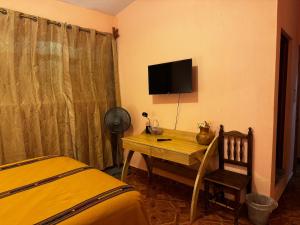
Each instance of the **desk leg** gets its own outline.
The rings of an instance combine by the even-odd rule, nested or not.
[[[203,168],[202,169],[200,165],[199,171],[198,171],[194,186],[191,205],[190,217],[190,221],[191,223],[196,219],[197,215],[197,205],[198,201],[199,193],[202,183],[202,181],[204,173]]]
[[[147,166],[148,174],[149,181],[151,181],[152,175],[152,166],[151,161],[149,156],[145,154],[142,154],[143,157],[145,161]]]
[[[134,151],[130,150],[129,150],[128,154],[123,166],[121,177],[121,181],[125,181],[126,178],[128,173],[128,169],[130,164],[131,159],[133,155]]]
[[[201,162],[200,166],[198,170],[197,176],[195,182],[193,191],[191,207],[190,216],[190,221],[191,223],[196,219],[197,215],[197,205],[199,194],[200,189],[203,181],[203,178],[205,174],[208,163],[212,155],[213,155],[217,148],[217,143],[218,137],[215,137],[211,143],[208,147],[205,154],[203,158],[200,157],[198,160]]]

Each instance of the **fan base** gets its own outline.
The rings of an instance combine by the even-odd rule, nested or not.
[[[122,168],[123,165],[122,165],[119,167],[115,166],[107,168],[102,172],[104,172],[118,179],[120,179],[121,178]],[[130,173],[130,168],[128,171],[129,175]]]

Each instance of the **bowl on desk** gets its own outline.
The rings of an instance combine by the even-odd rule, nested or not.
[[[150,129],[150,133],[154,135],[161,135],[163,133],[163,129],[159,127],[151,127]]]

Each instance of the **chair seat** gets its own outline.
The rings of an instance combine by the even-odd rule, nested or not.
[[[215,171],[214,171],[204,177],[204,180],[209,182],[214,183],[225,186],[226,187],[234,189],[239,191],[245,188],[250,181],[251,177],[246,175],[241,174],[226,170],[222,170],[220,169]]]

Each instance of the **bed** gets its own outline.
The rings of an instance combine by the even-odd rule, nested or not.
[[[147,217],[142,207],[141,195],[130,186],[96,169],[90,167],[82,163],[67,157],[55,156],[48,156],[28,160],[12,164],[0,166],[0,225],[29,224],[74,224],[79,225],[83,224],[96,225],[148,225]]]

